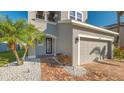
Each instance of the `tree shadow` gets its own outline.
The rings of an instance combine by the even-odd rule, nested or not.
[[[106,61],[94,61],[97,63],[107,65],[115,66],[119,66],[121,65],[117,65],[115,64],[109,63]]]
[[[25,61],[26,62],[39,63],[41,62],[41,59],[39,58],[26,58]]]
[[[41,59],[41,63],[46,63],[48,66],[53,67],[60,67],[60,65],[57,61],[56,63],[56,59],[55,61],[52,57],[42,57]]]
[[[101,51],[100,54],[100,59],[105,59],[106,54],[105,56],[106,49],[106,46],[104,46]]]
[[[105,59],[106,55],[106,46],[103,46],[102,49],[99,47],[95,47],[90,53],[90,55],[95,54],[98,56],[92,61],[98,61],[100,59],[101,60]]]
[[[90,55],[94,54],[94,53],[98,55],[99,53],[100,55],[100,47],[95,47],[90,53]]]

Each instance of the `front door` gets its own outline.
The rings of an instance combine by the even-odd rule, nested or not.
[[[46,54],[52,54],[52,38],[46,38]]]

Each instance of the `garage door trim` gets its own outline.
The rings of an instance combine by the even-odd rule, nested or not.
[[[78,34],[78,65],[80,65],[80,39],[81,37],[91,39],[93,39],[105,41],[109,41],[113,42],[113,40],[108,38],[96,37],[97,36],[86,35]]]

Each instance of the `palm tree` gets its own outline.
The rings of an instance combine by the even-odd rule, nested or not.
[[[25,60],[26,55],[28,51],[29,47],[34,47],[32,48],[36,47],[36,42],[39,41],[43,41],[45,37],[44,33],[40,32],[37,28],[33,27],[35,26],[31,24],[27,24],[29,25],[22,31],[20,32],[22,33],[20,33],[18,38],[21,40],[20,44],[21,44],[25,51],[24,55],[22,59]]]
[[[117,18],[118,30],[117,29],[118,33],[120,32],[121,20],[121,16],[123,15],[124,11],[119,11],[115,12],[117,13]],[[119,40],[120,42],[119,37],[118,35],[117,37],[117,41],[116,42],[118,45],[119,47]]]
[[[41,32],[31,24],[28,24],[25,20],[21,19],[15,22],[14,22],[7,17],[7,20],[5,21],[0,22],[0,42],[7,42],[9,48],[14,54],[16,58],[18,64],[24,63],[22,62],[24,61],[20,59],[16,49],[16,45],[18,44],[22,46],[23,46],[23,47],[25,50],[24,56],[23,59],[24,59],[27,53],[28,49],[29,45],[30,46],[34,47],[35,45],[35,41],[38,40],[43,40],[44,34]]]

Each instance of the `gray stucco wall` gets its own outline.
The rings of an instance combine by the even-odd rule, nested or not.
[[[83,11],[83,22],[86,22],[88,17],[88,12],[87,11]]]
[[[36,57],[36,55],[35,48],[30,47],[28,53],[28,57],[32,56],[35,57]]]
[[[68,18],[68,11],[63,11],[59,14],[62,14],[60,16],[60,20],[67,20]]]
[[[37,28],[41,31],[47,34],[50,34],[56,36],[56,23],[52,22],[48,22],[43,20],[34,20],[36,21],[31,21],[32,24],[36,26],[36,28]]]
[[[86,28],[79,27],[77,26],[73,26],[73,50],[72,48],[73,54],[72,52],[73,56],[73,60],[72,58],[73,62],[73,65],[79,65],[77,64],[78,58],[78,43],[76,41],[77,36],[78,38],[78,34],[88,35],[101,37],[106,38],[113,39],[114,41],[114,36],[110,34],[108,34],[98,31],[93,30]],[[108,45],[111,47],[112,47],[112,44]],[[111,49],[111,51],[112,51],[112,50]],[[109,52],[109,54],[110,54],[110,53]]]
[[[59,23],[57,26],[57,53],[62,53],[72,56],[72,26],[69,24]]]
[[[37,11],[28,11],[28,22],[30,23],[32,20],[33,19],[37,18],[36,17],[36,15]]]
[[[56,23],[43,21],[44,20],[39,20],[33,21],[32,19],[31,23],[35,25],[36,27],[37,28],[41,31],[45,33],[46,34],[52,35],[56,37],[56,33],[57,35],[56,30],[57,26],[56,28]],[[45,38],[44,41],[43,40],[42,45],[38,45],[38,42],[36,48],[32,49],[31,48],[31,52],[29,49],[29,56],[32,55],[36,55],[36,57],[39,57],[41,55],[45,55],[46,51],[46,47]],[[54,44],[54,41],[53,39],[53,43]],[[53,52],[55,50],[53,49]],[[36,53],[31,53],[34,52]],[[54,49],[54,46],[54,45],[53,46]]]

